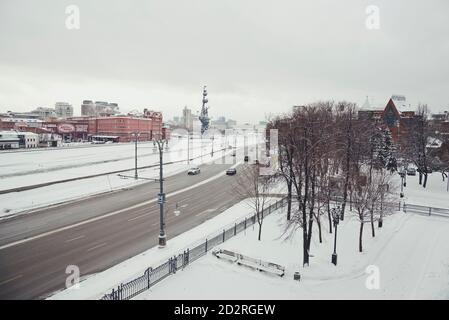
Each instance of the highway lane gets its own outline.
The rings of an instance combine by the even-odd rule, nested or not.
[[[130,209],[104,219],[98,220],[47,236],[0,250],[0,299],[29,299],[42,298],[53,291],[64,288],[66,276],[65,271],[68,265],[77,265],[80,269],[82,276],[101,271],[156,245],[159,232],[159,208],[156,202],[147,206]],[[223,176],[209,182],[167,198],[166,215],[167,232],[168,240],[186,231],[208,219],[222,212],[240,200],[238,196],[233,192],[233,187],[236,177],[225,176],[222,169]],[[181,207],[181,213],[178,217],[174,215],[176,201]],[[99,209],[104,209],[103,202],[98,201]],[[77,202],[75,206],[81,205]]]
[[[26,238],[81,221],[91,218],[103,215],[109,212],[129,208],[129,207],[142,202],[156,199],[159,191],[159,183],[152,181],[128,189],[105,193],[85,199],[65,203],[52,207],[46,208],[8,219],[0,221],[0,247],[6,244],[22,239]],[[199,167],[202,171],[200,175],[189,176],[184,172],[165,178],[164,187],[166,193],[174,192],[185,188],[221,173],[231,166],[230,164],[206,164]]]

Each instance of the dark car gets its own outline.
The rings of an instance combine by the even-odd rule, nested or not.
[[[244,159],[245,162],[248,162],[249,160],[249,156],[245,156]]]
[[[236,173],[237,172],[235,168],[231,168],[226,171],[226,175],[235,175]]]
[[[414,168],[408,168],[407,171],[407,175],[415,176],[416,174],[416,169]]]

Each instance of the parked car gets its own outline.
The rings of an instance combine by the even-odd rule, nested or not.
[[[245,156],[244,159],[245,162],[248,162],[249,160],[249,156]]]
[[[197,168],[193,168],[189,169],[187,173],[189,174],[187,175],[196,175],[200,173],[200,168],[196,167]]]
[[[407,175],[415,176],[416,174],[416,169],[414,168],[408,168],[407,171]]]
[[[235,168],[231,168],[226,171],[226,175],[235,175],[237,172]]]
[[[236,151],[233,151],[232,155],[233,157],[236,156]]]

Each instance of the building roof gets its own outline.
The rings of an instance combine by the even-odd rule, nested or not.
[[[411,106],[411,105],[407,103],[406,98],[405,96],[401,95],[392,95],[391,99],[399,113],[410,111],[414,111]]]
[[[372,104],[369,100],[369,97],[367,96],[365,101],[363,105],[361,107],[359,111],[383,111],[385,108],[385,106],[376,106]]]

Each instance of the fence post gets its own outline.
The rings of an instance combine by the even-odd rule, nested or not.
[[[123,282],[120,286],[120,299],[118,300],[123,300]]]
[[[429,217],[431,214],[431,207],[429,207]]]
[[[206,237],[205,246],[205,252],[209,251],[208,250],[208,241]]]
[[[406,212],[406,203],[403,204],[403,210],[405,214]]]
[[[245,220],[244,227],[246,231],[247,225],[247,220],[245,216]]]
[[[223,241],[222,241],[224,244],[225,240],[225,231],[223,228]]]
[[[237,224],[235,222],[234,231],[234,237],[236,234],[236,228]]]
[[[150,272],[151,268],[148,268],[147,271],[148,276],[147,283],[147,287],[149,290],[150,286]]]
[[[399,210],[398,211],[402,210],[401,209],[401,202],[399,200]]]

